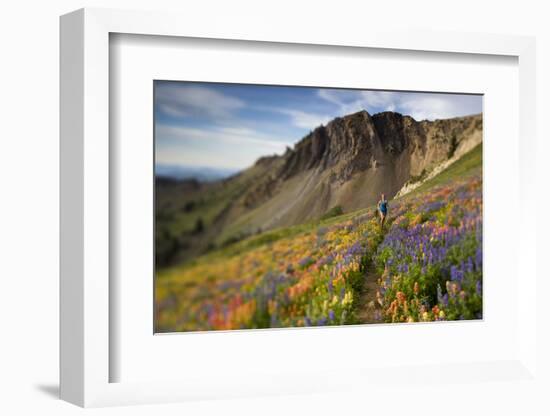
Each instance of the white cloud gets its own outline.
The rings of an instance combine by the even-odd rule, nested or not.
[[[334,118],[334,114],[324,114],[304,111],[291,108],[264,106],[256,106],[254,109],[268,112],[272,112],[282,114],[289,116],[292,125],[301,129],[305,129],[312,130],[319,126],[327,123]]]
[[[226,119],[232,116],[234,112],[244,107],[245,103],[239,99],[225,95],[214,90],[203,86],[171,83],[162,83],[155,88],[155,102],[159,107],[161,111],[168,115],[176,117],[208,117],[218,119]]]
[[[396,111],[398,98],[397,93],[386,91],[343,90],[320,89],[318,94],[322,98],[338,106],[340,114],[344,115],[367,109],[367,111],[373,108],[380,108],[386,111]]]
[[[345,115],[365,109],[365,100],[362,96],[362,91],[346,90],[339,90],[321,89],[318,93],[319,97],[337,106],[338,108],[339,115]]]
[[[210,129],[194,128],[175,126],[171,126],[160,124],[156,130],[157,137],[162,138],[162,140],[170,139],[187,140],[207,140],[220,142],[235,145],[260,144],[265,147],[270,147],[279,149],[289,144],[289,142],[277,140],[259,132],[245,128],[222,127]]]
[[[251,165],[261,156],[284,153],[286,146],[292,146],[292,141],[270,136],[247,128],[241,128],[223,127],[208,129],[173,126],[158,124],[155,131],[157,143],[156,150],[156,162],[163,164],[179,164],[191,166],[203,166],[223,168],[237,168],[241,169]]]
[[[417,120],[448,118],[472,114],[481,112],[481,97],[473,95],[460,95],[450,94],[379,91],[362,91],[321,89],[318,94],[320,98],[338,106],[339,112],[343,115],[359,111],[365,109],[371,113],[382,111],[396,111],[411,116]]]
[[[395,111],[396,107],[396,100],[393,92],[352,90],[321,89],[318,93],[319,97],[337,106],[339,115],[345,115],[364,110],[371,112],[373,108],[383,109],[385,111]]]
[[[379,107],[387,108],[392,106],[395,107],[398,100],[398,94],[394,92],[384,91],[358,91],[359,98],[356,102],[360,105],[366,104],[374,106]]]
[[[313,129],[323,124],[323,125],[329,122],[334,116],[329,115],[310,113],[298,110],[284,109],[279,109],[275,111],[277,111],[289,115],[293,124],[297,127],[308,129]]]
[[[399,104],[402,112],[409,115],[418,120],[430,119],[430,120],[453,117],[460,113],[452,101],[432,95],[428,95],[424,97],[416,95],[409,99],[405,99]]]

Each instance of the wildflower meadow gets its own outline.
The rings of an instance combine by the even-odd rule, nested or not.
[[[381,227],[374,206],[295,229],[251,237],[226,248],[208,253],[187,264],[157,271],[155,282],[156,332],[222,330],[382,323],[397,323],[481,319],[483,315],[482,244],[482,181],[479,173],[447,181],[389,202],[390,209],[387,222]]]

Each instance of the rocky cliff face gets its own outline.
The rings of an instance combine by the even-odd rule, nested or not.
[[[317,218],[332,207],[339,205],[346,211],[362,208],[375,203],[381,192],[392,198],[406,182],[425,175],[436,166],[450,158],[462,155],[480,143],[482,138],[482,119],[480,115],[442,120],[417,122],[413,118],[392,112],[379,113],[372,116],[365,111],[332,120],[326,125],[316,129],[281,156],[260,159],[253,168],[262,172],[239,201],[245,209],[238,209],[226,219],[250,230],[286,226]],[[246,221],[238,219],[247,210]]]
[[[392,112],[385,112],[370,116],[365,110],[345,117],[335,119],[326,126],[319,127],[299,142],[282,157],[283,164],[276,176],[284,180],[311,169],[323,170],[334,169],[335,177],[344,181],[350,179],[354,174],[389,164],[406,163],[410,169],[401,169],[409,173],[401,176],[414,176],[457,153],[463,153],[481,142],[482,119],[480,115],[443,120],[417,122],[413,118]],[[265,163],[264,158],[257,163]]]

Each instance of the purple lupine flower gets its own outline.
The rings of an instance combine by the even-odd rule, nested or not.
[[[334,259],[335,255],[332,253],[331,253],[326,256],[320,259],[317,263],[318,266],[322,266],[326,264],[331,264]]]
[[[472,273],[473,271],[474,266],[471,257],[468,257],[467,261],[465,265],[465,271],[468,273]]]
[[[452,265],[450,269],[450,275],[451,281],[455,281],[459,280],[459,273],[457,267],[454,265]]]
[[[329,310],[329,319],[332,321],[336,320],[335,319],[335,314],[333,310],[331,310],[333,309]]]
[[[206,305],[205,309],[209,319],[211,319],[212,318],[215,311],[213,305],[209,303],[209,304]]]
[[[356,242],[347,250],[346,255],[352,255],[354,256],[359,255],[363,253],[363,248],[360,242]]]
[[[310,256],[306,256],[308,257],[305,257],[299,261],[299,265],[302,267],[304,267],[312,263],[313,262],[311,257]]]
[[[475,267],[477,271],[481,271],[482,267],[482,251],[481,247],[478,247],[476,251],[475,263]]]
[[[476,283],[476,291],[477,295],[481,296],[482,290],[482,285],[480,280],[477,280]]]

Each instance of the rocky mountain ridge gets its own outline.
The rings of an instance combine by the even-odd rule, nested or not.
[[[177,204],[189,206],[190,201],[214,201],[216,208],[205,203],[212,213],[208,221],[201,217],[201,223],[205,230],[190,237],[195,248],[219,245],[270,229],[294,225],[317,219],[336,206],[348,212],[375,204],[382,192],[391,199],[406,185],[426,177],[435,168],[450,160],[456,160],[482,142],[482,114],[431,121],[417,121],[411,117],[394,112],[383,112],[371,116],[366,110],[334,119],[334,120],[313,130],[282,155],[262,157],[251,167],[227,179],[213,183],[201,184],[196,190],[178,194]],[[157,210],[163,212],[163,201],[169,201],[174,211],[173,195],[167,194],[157,199]],[[171,192],[165,186],[162,192]],[[187,211],[184,215],[194,215]]]
[[[417,122],[411,117],[392,112],[379,113],[371,116],[366,110],[330,121],[326,126],[318,127],[283,155],[260,159],[254,167],[262,172],[242,198],[242,202],[248,211],[261,208],[272,213],[271,220],[262,215],[262,223],[272,226],[286,226],[318,217],[333,206],[340,205],[346,211],[370,205],[376,202],[381,192],[392,198],[409,180],[424,176],[434,167],[451,158],[456,159],[480,143],[482,135],[482,120],[480,115],[442,120]],[[280,194],[292,197],[284,204],[269,202]],[[282,205],[292,204],[293,209],[286,209]],[[300,197],[299,201],[291,196]]]

